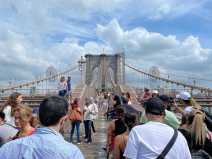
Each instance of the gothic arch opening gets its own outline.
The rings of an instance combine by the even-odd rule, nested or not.
[[[100,82],[101,80],[99,74],[99,68],[97,67],[95,67],[92,72],[92,77],[91,84],[90,85],[95,87],[96,88],[100,87]]]
[[[108,88],[114,87],[116,85],[123,84],[124,82],[124,62],[123,62],[125,58],[124,59],[124,54],[120,54],[108,55],[103,54],[101,55],[85,55],[86,61],[86,78],[85,83],[88,85],[95,84],[95,87],[98,89],[104,90]]]

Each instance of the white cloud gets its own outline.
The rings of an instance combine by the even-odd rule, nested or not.
[[[48,61],[46,61],[41,57],[37,57],[32,53],[36,53],[33,50],[33,46],[29,43],[25,37],[17,33],[16,33],[9,30],[4,32],[4,38],[0,39],[0,65],[1,79],[18,78],[22,79],[24,78],[28,79],[33,77],[33,72],[30,70],[34,70],[34,73],[41,70],[42,67],[46,67],[48,65]],[[35,56],[37,58],[32,58]]]
[[[102,44],[98,44],[95,42],[88,42],[80,46],[78,39],[68,38],[65,39],[61,42],[52,44],[44,48],[43,49],[40,45],[36,45],[29,41],[26,36],[10,31],[6,31],[8,32],[4,32],[4,38],[0,38],[0,70],[1,74],[0,76],[0,80],[16,79],[23,80],[27,80],[32,79],[36,76],[44,73],[48,66],[53,66],[58,69],[63,70],[68,67],[77,65],[77,61],[81,58],[80,57],[88,53],[96,54],[98,53],[102,53],[103,49],[107,52],[112,52],[110,47],[106,45]]]
[[[113,52],[126,50],[128,61],[134,62],[136,59],[137,64],[147,67],[154,65],[161,66],[162,69],[169,70],[199,71],[204,68],[203,73],[208,72],[206,68],[212,68],[210,62],[212,58],[211,49],[207,49],[203,48],[199,41],[198,37],[189,36],[182,40],[178,40],[175,35],[170,35],[166,36],[162,34],[148,31],[146,28],[140,27],[129,30],[123,29],[127,26],[120,26],[119,21],[129,21],[138,18],[144,19],[159,20],[178,17],[198,10],[204,5],[206,1],[191,0],[187,1],[179,0],[109,0],[49,0],[44,1],[38,0],[31,1],[25,0],[0,0],[0,73],[1,71],[0,79],[16,78],[19,79],[31,79],[36,75],[42,73],[50,64],[62,69],[68,65],[73,65],[83,54],[90,53],[96,54],[104,52]],[[109,20],[115,16],[118,20]]]
[[[201,70],[201,73],[209,72],[210,68],[212,68],[211,59],[212,61],[212,49],[206,49],[202,47],[199,41],[198,37],[190,36],[187,37],[183,40],[178,40],[175,35],[170,35],[166,36],[162,34],[148,31],[144,28],[135,28],[131,30],[126,30],[122,29],[117,20],[113,20],[108,24],[103,26],[101,25],[97,25],[97,34],[101,39],[103,41],[111,46],[116,51],[120,50],[124,47],[127,58],[130,62],[136,61],[136,65],[140,65],[144,67],[149,67],[154,65],[159,66],[163,69],[169,70],[182,71],[193,71],[197,73]]]
[[[136,9],[139,12],[134,16],[131,17],[142,17],[147,19],[156,20],[166,19],[178,17],[189,13],[200,10],[202,7],[207,1],[207,0],[200,1],[198,0],[191,0],[187,1],[181,0],[147,0],[149,1],[143,0],[134,0],[133,2],[131,1],[127,2],[132,5],[127,14],[130,15],[132,15]]]

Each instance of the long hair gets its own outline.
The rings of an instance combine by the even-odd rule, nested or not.
[[[15,112],[18,112],[20,116],[20,118],[22,121],[31,123],[32,119],[32,108],[29,108],[31,107],[24,105],[22,105],[15,109]]]
[[[191,115],[190,120],[190,122],[192,117],[193,119],[193,120],[191,124],[191,128],[190,128],[192,140],[194,145],[204,145],[207,132],[205,123],[204,124],[204,120],[205,116],[204,113],[200,111],[196,111],[193,116],[193,118]]]
[[[65,82],[65,77],[63,75],[60,79],[61,84],[63,82]]]
[[[15,115],[14,114],[14,109],[18,106],[17,99],[17,98],[23,94],[16,92],[15,92],[13,93],[9,96],[7,101],[0,107],[0,111],[3,111],[5,107],[9,105],[10,107],[11,105],[11,116]]]
[[[197,103],[195,99],[191,98],[191,105],[192,105],[194,109],[199,110],[201,110],[203,108],[200,106],[201,105]]]
[[[15,92],[11,94],[8,99],[6,103],[5,102],[5,106],[10,105],[12,107],[16,107],[18,103],[17,102],[17,98],[21,95],[23,94],[16,92]]]
[[[128,99],[129,101],[131,98],[131,96],[129,92],[128,93],[127,91],[126,96]]]
[[[136,116],[134,114],[126,113],[124,119],[124,121],[129,131],[131,131],[131,130],[136,124]]]
[[[14,112],[15,112],[19,113],[20,117],[20,118],[24,123],[28,123],[33,127],[38,127],[40,124],[39,120],[37,116],[33,116],[33,112],[32,108],[26,105],[20,105],[19,107],[15,108]]]
[[[79,103],[79,99],[77,98],[76,97],[73,101],[73,103],[71,103],[71,108],[74,109],[80,107]]]

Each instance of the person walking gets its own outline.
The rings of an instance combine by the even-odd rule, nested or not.
[[[84,117],[85,131],[86,135],[85,133],[85,142],[89,144],[92,142],[92,137],[91,133],[92,134],[91,130],[93,118],[93,115],[97,114],[96,113],[96,107],[97,107],[93,100],[92,96],[89,101],[89,104],[87,105],[85,105],[84,110]]]
[[[80,124],[82,121],[82,112],[81,112],[79,104],[78,99],[74,99],[74,101],[71,105],[72,108],[69,118],[71,121],[72,128],[71,129],[70,139],[71,143],[73,140],[73,136],[75,128],[76,126],[77,136],[77,143],[79,144],[81,143],[80,136]]]

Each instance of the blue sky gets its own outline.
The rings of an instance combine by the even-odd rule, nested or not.
[[[124,50],[127,58],[127,63],[136,63],[136,66],[147,69],[153,66],[158,66],[163,73],[175,73],[181,75],[194,75],[198,77],[204,77],[212,79],[212,75],[211,71],[212,67],[212,1],[208,0],[139,0],[44,0],[0,0],[0,80],[9,80],[13,78],[20,80],[29,80],[34,78],[44,72],[48,66],[52,65],[58,69],[62,69],[75,64],[81,55],[88,53],[99,54],[104,50],[109,53],[116,53]]]

